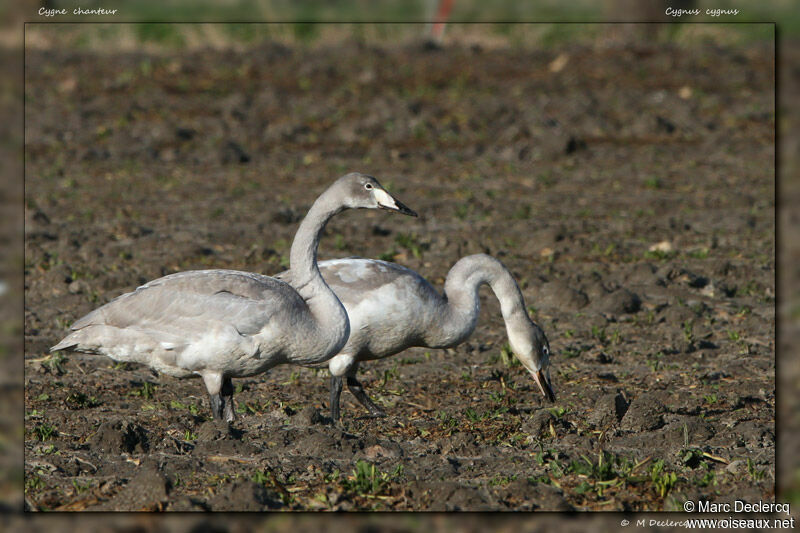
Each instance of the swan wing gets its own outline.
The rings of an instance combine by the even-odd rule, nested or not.
[[[288,306],[303,306],[303,301],[291,287],[284,283],[266,276],[238,271],[208,270],[183,272],[154,280],[128,293],[122,295],[78,320],[72,325],[71,330],[76,331],[92,326],[106,326],[115,328],[136,330],[156,338],[163,337],[164,343],[173,343],[175,338],[187,342],[204,335],[212,328],[228,326],[234,328],[240,335],[252,335],[259,332],[269,322],[273,315]]]

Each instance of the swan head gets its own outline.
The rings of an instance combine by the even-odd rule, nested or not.
[[[359,173],[350,173],[339,179],[337,185],[342,186],[346,208],[358,208],[385,209],[416,217],[418,214],[388,193],[375,177]]]
[[[508,335],[511,348],[525,368],[529,371],[544,397],[551,402],[555,402],[555,395],[552,388],[550,374],[550,347],[546,336],[541,328],[533,322],[529,321],[531,328],[526,328],[527,332]]]

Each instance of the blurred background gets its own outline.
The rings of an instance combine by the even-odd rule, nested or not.
[[[445,16],[441,3],[420,1],[397,5],[375,2],[337,2],[323,7],[311,2],[141,2],[121,8],[118,16],[92,17],[90,21],[132,21],[124,25],[71,25],[67,22],[87,17],[52,17],[57,25],[28,24],[24,43],[28,49],[53,50],[140,51],[153,54],[211,48],[241,52],[270,42],[299,47],[316,47],[338,42],[357,42],[369,46],[475,46],[493,48],[556,50],[568,46],[617,47],[647,35],[655,45],[685,46],[709,42],[722,47],[771,40],[771,31],[762,25],[678,24],[642,27],[626,25],[559,24],[521,25],[515,21],[602,22],[675,20],[663,15],[664,2],[574,1],[566,11],[562,2],[492,2],[454,0]],[[33,2],[3,5],[0,39],[3,74],[0,81],[2,187],[0,191],[3,254],[0,269],[0,363],[4,365],[0,385],[12,400],[0,406],[0,441],[1,461],[0,492],[5,510],[22,508],[22,274],[22,149],[22,21],[42,22],[38,9],[73,9],[69,2],[52,1],[41,4]],[[779,357],[790,354],[800,334],[800,243],[796,233],[798,211],[791,208],[800,197],[797,175],[797,105],[788,95],[798,93],[800,74],[796,68],[783,68],[778,78],[780,85],[778,102],[780,141],[778,200],[778,278]],[[776,499],[800,505],[800,456],[798,449],[800,364],[788,357],[778,362],[778,446],[781,475]],[[754,6],[749,2],[696,2],[686,7],[740,9],[737,17],[682,17],[682,22],[778,21],[781,64],[796,64],[800,14],[792,1],[775,0]],[[438,530],[480,531],[480,522],[438,516],[428,524]],[[275,530],[309,522],[272,521],[270,526],[255,520],[241,523],[243,529]],[[407,531],[420,526],[410,517],[407,522],[394,522],[388,530]],[[276,19],[282,24],[244,25],[235,22]],[[125,527],[146,527],[148,519],[126,519]],[[220,22],[196,25],[156,23],[165,21]],[[364,521],[363,528],[386,527],[379,522]],[[359,25],[357,21],[387,21],[379,25]],[[185,523],[172,521],[173,530],[185,530]],[[88,9],[105,6],[95,2],[80,5]],[[437,18],[450,21],[443,27],[434,23]],[[48,528],[46,521],[37,521],[37,527]],[[539,525],[525,525],[522,530],[532,530]],[[513,523],[493,525],[517,528]],[[394,24],[401,20],[419,24]],[[477,26],[462,22],[486,22]]]

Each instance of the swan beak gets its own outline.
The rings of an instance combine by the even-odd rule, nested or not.
[[[551,402],[555,402],[555,396],[550,384],[543,370],[540,369],[532,374],[540,390],[545,397]]]
[[[417,213],[409,208],[401,202],[390,195],[390,194],[383,190],[375,188],[374,195],[379,207],[382,209],[396,211],[402,214],[417,217]]]

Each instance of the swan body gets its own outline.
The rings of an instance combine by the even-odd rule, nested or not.
[[[274,278],[258,274],[229,270],[205,270],[181,272],[159,278],[117,298],[76,321],[67,336],[50,351],[69,349],[81,352],[104,354],[116,361],[143,363],[160,372],[177,378],[202,376],[210,396],[213,414],[230,422],[234,420],[232,378],[255,375],[281,363],[312,364],[324,362],[344,348],[350,329],[346,311],[319,273],[316,257],[320,235],[330,217],[347,208],[384,208],[416,216],[413,212],[386,192],[373,177],[354,173],[341,177],[318,198],[301,224],[291,247],[290,264],[298,282],[293,286]]]
[[[364,361],[387,357],[414,346],[437,348],[453,347],[465,341],[475,330],[480,310],[478,289],[488,283],[499,300],[511,348],[525,368],[530,372],[545,397],[554,402],[549,373],[549,344],[543,330],[528,317],[522,295],[512,275],[500,261],[488,255],[478,254],[462,258],[451,269],[447,276],[443,296],[419,274],[398,264],[373,259],[349,258],[319,262],[321,274],[346,308],[351,327],[350,336],[341,351],[327,362],[331,375],[331,417],[337,421],[339,414],[339,399],[344,377],[355,396],[373,415],[380,416],[384,412],[368,398],[356,376],[359,364]],[[294,275],[291,270],[275,276],[292,284]]]

